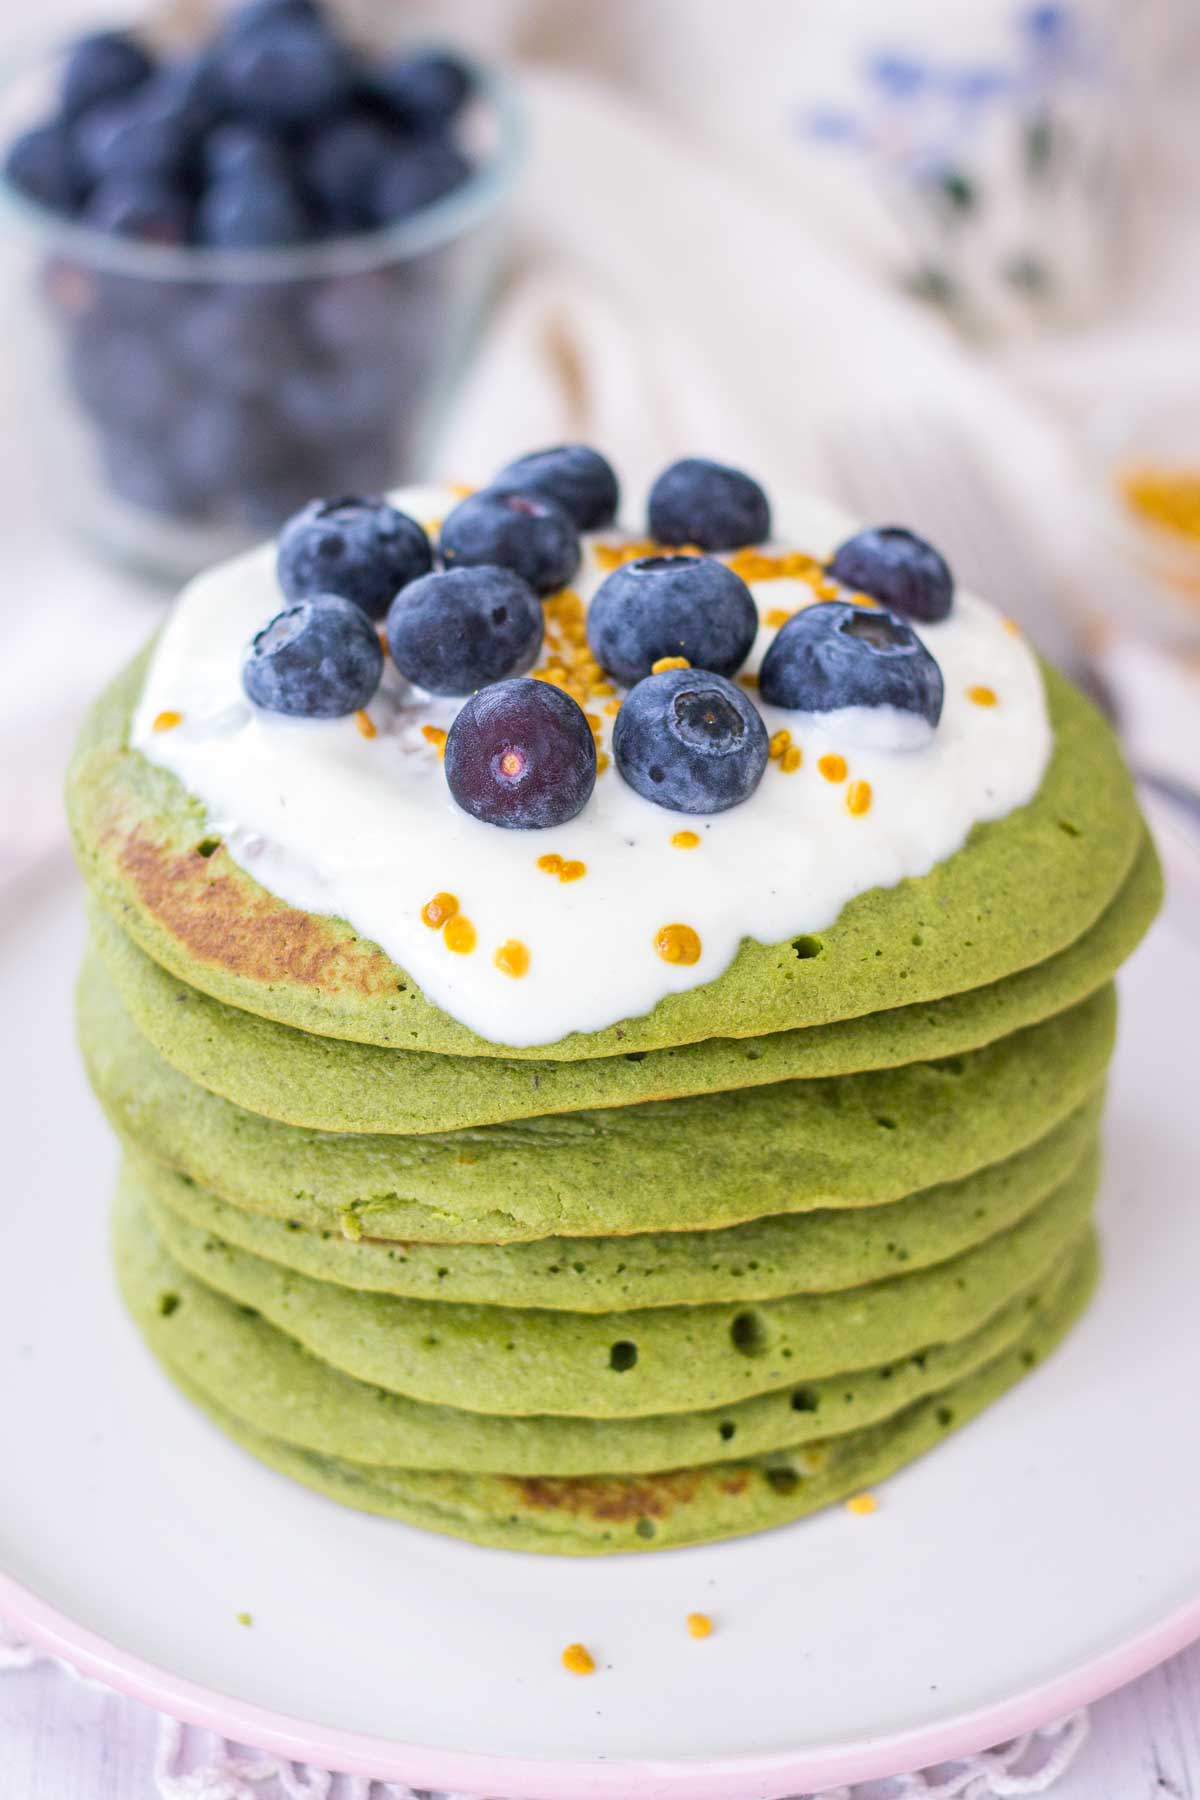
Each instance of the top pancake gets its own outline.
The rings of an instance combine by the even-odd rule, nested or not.
[[[441,1053],[573,1060],[673,1047],[713,1037],[747,1037],[855,1018],[992,984],[1058,953],[1085,932],[1107,907],[1132,867],[1143,828],[1116,740],[1096,710],[1059,675],[1045,670],[1055,749],[1042,786],[1030,804],[973,830],[965,846],[922,878],[861,894],[819,935],[767,946],[747,939],[726,972],[704,986],[669,995],[643,1018],[519,1050],[483,1039],[431,1003],[401,969],[343,920],[299,911],[265,890],[210,838],[203,806],[174,777],[129,748],[129,720],[145,674],[145,652],[102,695],[82,733],[68,780],[68,803],[77,855],[88,882],[135,942],[160,965],[216,999],[309,1032],[367,1043]]]
[[[86,980],[115,988],[123,1009],[162,1058],[194,1081],[251,1112],[288,1123],[338,1132],[434,1132],[585,1109],[604,1108],[891,1067],[960,1054],[1068,1009],[1109,981],[1148,927],[1161,902],[1161,871],[1148,835],[1129,876],[1101,918],[1068,948],[996,984],[856,1019],[746,1039],[713,1039],[664,1050],[563,1062],[439,1055],[324,1038],[239,1010],[201,994],[150,960],[97,906],[92,908],[93,939],[103,964],[89,958]]]

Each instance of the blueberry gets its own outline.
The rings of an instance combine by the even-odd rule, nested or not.
[[[946,619],[953,603],[954,585],[950,568],[937,550],[919,535],[900,527],[879,527],[862,531],[839,546],[829,565],[829,572],[845,586],[870,595],[892,611],[920,622],[931,623]]]
[[[360,608],[337,595],[318,595],[295,602],[283,610],[254,638],[243,665],[242,680],[247,695],[258,707],[290,715],[325,719],[346,716],[366,706],[379,688],[384,656],[375,629]]]
[[[371,619],[382,619],[397,592],[432,569],[432,553],[427,536],[418,523],[382,499],[353,497],[313,501],[287,522],[280,536],[277,559],[277,575],[283,591],[291,600],[315,593],[335,593],[353,602]]]
[[[808,712],[825,712],[851,707],[890,707],[924,718],[931,727],[938,724],[944,695],[941,669],[907,622],[882,608],[858,606],[840,601],[815,604],[793,615],[781,629],[766,654],[760,671],[759,692],[767,704]]]
[[[273,394],[292,369],[303,364],[304,354],[299,332],[275,307],[244,304],[236,286],[213,287],[189,306],[181,308],[171,336],[182,365],[208,386],[249,398]]]
[[[257,404],[240,402],[229,396],[204,390],[193,395],[180,411],[170,441],[169,452],[181,480],[188,490],[214,500],[223,496],[237,496],[242,489],[273,477],[283,451],[278,432]]]
[[[148,115],[171,120],[189,156],[201,150],[209,135],[219,124],[222,108],[216,84],[214,59],[209,52],[202,52],[163,66],[139,91],[139,97]]]
[[[67,132],[56,124],[47,124],[24,132],[11,143],[5,159],[5,171],[13,186],[28,197],[53,210],[69,213],[74,210],[83,194],[83,179],[75,148]]]
[[[561,689],[529,677],[519,677],[486,686],[465,702],[449,731],[443,763],[449,788],[457,804],[477,819],[509,829],[539,829],[567,823],[581,812],[593,792],[596,778],[596,751],[591,729],[579,704]]]
[[[437,50],[401,55],[385,63],[375,72],[373,85],[380,96],[404,127],[420,132],[443,128],[451,122],[465,104],[472,87],[471,73],[457,57]]]
[[[207,135],[203,146],[202,161],[205,174],[212,180],[243,176],[250,169],[256,173],[287,174],[287,153],[282,140],[274,133],[262,127],[230,119],[222,123]]]
[[[88,180],[95,183],[114,175],[154,175],[170,178],[181,168],[187,141],[178,116],[148,103],[147,89],[132,95],[105,102],[82,115],[75,127],[75,145],[81,166]]]
[[[698,670],[671,670],[642,679],[628,694],[617,716],[612,739],[616,766],[626,782],[645,798],[672,811],[699,814],[720,812],[745,800],[756,789],[769,760],[768,734],[759,713],[742,689],[720,676]]]
[[[325,124],[308,145],[303,158],[303,174],[309,190],[316,196],[337,228],[351,231],[374,223],[369,194],[374,175],[396,148],[396,136],[382,121],[365,114],[353,114]]]
[[[392,284],[384,272],[368,270],[358,273],[334,276],[310,288],[306,295],[305,322],[313,341],[321,350],[335,355],[364,353],[370,359],[392,345],[396,337],[398,307]]]
[[[585,444],[571,444],[532,452],[507,465],[494,479],[493,485],[542,495],[556,501],[570,516],[580,531],[595,530],[612,524],[618,510],[619,490],[616,475],[605,458]]]
[[[523,674],[533,666],[543,639],[544,621],[541,604],[529,584],[510,570],[496,566],[479,565],[430,574],[402,589],[391,603],[387,623],[388,643],[394,662],[408,680],[435,694],[465,695],[504,678]]]
[[[597,660],[614,677],[629,686],[647,677],[655,661],[668,656],[685,656],[692,665],[728,677],[742,665],[758,633],[758,613],[748,587],[728,566],[714,559],[682,555],[662,555],[639,559],[615,569],[597,589],[587,613],[587,638]]]
[[[222,249],[249,249],[299,244],[310,236],[311,220],[306,206],[285,173],[248,166],[237,173],[213,181],[202,194],[197,209],[197,236],[202,243]]]
[[[344,47],[316,22],[283,16],[270,17],[227,35],[216,53],[221,94],[233,110],[248,119],[286,127],[310,124],[335,112],[349,98],[353,77],[352,65]]]
[[[685,458],[669,466],[655,481],[649,495],[649,524],[652,537],[664,544],[695,544],[710,552],[764,542],[771,534],[770,506],[760,484],[739,470],[702,458]]]
[[[538,594],[552,593],[568,585],[579,567],[580,553],[578,538],[571,517],[552,499],[489,487],[469,496],[451,511],[443,523],[440,540],[441,557],[446,565],[500,564],[521,575]]]
[[[135,325],[158,334],[169,328],[179,309],[186,304],[191,291],[185,284],[172,280],[96,270],[94,277],[96,288],[96,309],[112,326],[123,330]]]
[[[395,149],[376,171],[370,187],[369,201],[371,216],[380,225],[397,223],[441,199],[460,186],[470,176],[471,166],[455,145],[435,139],[428,142],[418,142]]]
[[[115,31],[92,34],[77,41],[69,52],[62,79],[61,105],[64,115],[71,117],[101,102],[124,94],[137,87],[149,77],[154,65],[148,53],[129,35]]]
[[[248,31],[256,31],[265,25],[286,22],[321,26],[323,10],[317,0],[247,0],[242,4],[232,9],[222,25],[221,40],[228,40]]]
[[[161,245],[183,244],[189,236],[190,209],[186,198],[178,188],[158,175],[113,174],[94,188],[83,214],[84,221],[95,229],[113,235]]]
[[[369,431],[392,417],[397,407],[392,372],[386,365],[321,363],[301,358],[282,380],[274,393],[274,404],[282,422],[299,437],[315,446],[335,444],[338,440]]]
[[[106,479],[112,492],[133,507],[167,517],[186,518],[198,516],[200,509],[196,499],[178,479],[177,473],[163,453],[163,446],[158,437],[117,432],[103,434],[99,448]]]
[[[170,421],[183,399],[170,361],[159,338],[137,327],[115,328],[103,320],[84,319],[74,338],[70,353],[70,373],[77,397],[86,412],[102,423],[138,429],[147,433],[163,429]]]

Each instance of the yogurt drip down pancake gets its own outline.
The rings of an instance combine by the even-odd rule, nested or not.
[[[154,642],[100,697],[75,750],[67,797],[93,932],[79,987],[79,1038],[90,1079],[124,1150],[113,1237],[120,1288],[150,1350],[185,1394],[255,1457],[342,1503],[486,1545],[576,1555],[672,1547],[778,1526],[862,1491],[967,1422],[1050,1353],[1088,1301],[1099,1259],[1092,1225],[1105,1080],[1116,1025],[1113,977],[1158,910],[1161,874],[1108,725],[992,604],[962,590],[936,548],[896,525],[860,529],[818,502],[778,509],[745,473],[693,457],[662,472],[637,529],[622,529],[616,473],[596,451],[574,444],[519,457],[477,493],[435,488],[311,503],[268,545],[193,581]]]

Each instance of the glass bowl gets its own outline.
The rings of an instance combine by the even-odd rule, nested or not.
[[[265,535],[313,496],[378,491],[428,470],[440,419],[498,268],[504,210],[524,149],[523,117],[514,89],[498,71],[461,58],[474,75],[474,93],[459,132],[474,173],[450,195],[391,227],[292,248],[235,251],[155,246],[102,235],[33,204],[0,174],[4,326],[9,353],[23,381],[30,448],[44,453],[47,497],[96,545],[150,575],[175,581]],[[43,55],[9,71],[0,85],[0,148],[49,109],[59,57]]]

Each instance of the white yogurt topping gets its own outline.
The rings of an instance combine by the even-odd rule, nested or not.
[[[773,760],[751,799],[719,815],[689,818],[640,798],[610,765],[583,812],[567,826],[521,833],[480,823],[456,807],[423,725],[448,728],[460,704],[411,689],[391,666],[369,711],[378,735],[364,738],[355,720],[296,721],[254,709],[244,696],[239,675],[247,643],[283,604],[274,576],[274,547],[269,545],[202,575],[185,589],[156,649],[133,722],[132,743],[173,774],[206,806],[208,829],[263,886],[300,909],[342,917],[410,974],[432,1002],[488,1040],[525,1048],[648,1012],[665,994],[711,981],[729,965],[746,936],[769,943],[827,928],[856,894],[927,873],[960,847],[976,822],[998,818],[1033,798],[1053,746],[1040,673],[1028,644],[984,601],[959,591],[949,619],[917,630],[943,671],[946,703],[937,732],[862,709],[812,716],[762,706],[769,733],[785,727],[802,750],[802,766],[788,774]],[[824,559],[855,525],[822,503],[787,508],[779,522],[788,543]],[[423,903],[440,891],[454,894],[478,936],[473,953],[457,954],[421,918]],[[811,603],[813,590],[797,578],[751,584],[761,614]],[[662,926],[692,926],[703,949],[691,966],[662,960],[654,941]],[[396,497],[401,508],[424,522],[444,518],[455,497],[445,489],[411,489]],[[495,966],[495,951],[509,939],[528,947],[529,971],[517,980]],[[548,852],[587,864],[585,877],[566,884],[536,866]],[[575,587],[586,601],[604,575],[590,543]],[[870,783],[870,809],[852,814],[847,793],[853,781]],[[829,781],[818,764],[830,752],[846,758],[846,780]],[[745,668],[756,670],[776,631],[764,624]],[[698,848],[675,848],[671,837],[684,829],[700,836]],[[164,711],[183,715],[175,729],[153,730]],[[995,706],[969,699],[973,686],[993,690]],[[604,721],[602,747],[609,748],[612,719],[591,702]]]

